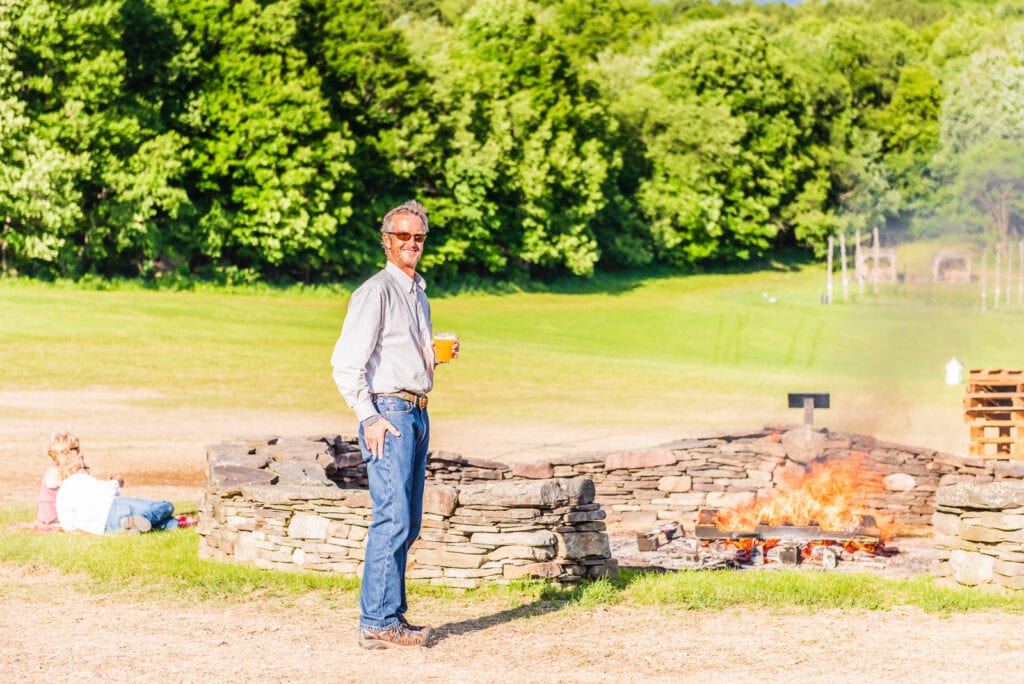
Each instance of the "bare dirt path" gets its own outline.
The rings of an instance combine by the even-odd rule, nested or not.
[[[198,497],[205,479],[205,446],[236,435],[286,435],[355,434],[358,428],[350,412],[339,404],[339,410],[317,414],[263,409],[209,409],[163,406],[159,394],[93,388],[75,391],[0,390],[0,483],[0,504],[34,504],[39,479],[47,464],[46,450],[51,432],[69,430],[81,437],[83,452],[97,475],[124,475],[130,495],[182,500]],[[643,447],[679,438],[678,429],[668,425],[649,431],[641,445],[632,431],[613,427],[598,429],[560,423],[542,424],[504,423],[449,419],[432,424],[431,448],[508,462],[581,452]]]
[[[80,681],[246,682],[381,681],[531,682],[654,681],[727,682],[745,678],[832,681],[903,681],[907,682],[1018,681],[1024,664],[1024,616],[1003,613],[935,616],[910,608],[883,612],[831,611],[810,614],[745,611],[687,612],[671,608],[571,607],[522,620],[505,604],[417,599],[412,618],[441,626],[433,648],[401,653],[361,651],[355,644],[356,605],[329,605],[311,598],[289,603],[242,598],[238,604],[191,605],[92,595],[79,580],[50,570],[5,563],[0,558],[0,669],[12,682]],[[355,424],[341,412],[317,415],[262,411],[219,411],[161,407],[158,397],[95,389],[81,392],[0,392],[0,505],[33,507],[49,431],[67,429],[77,432],[96,472],[124,474],[129,494],[184,501],[199,497],[205,465],[203,445],[236,434],[351,434]],[[641,445],[632,434],[553,425],[482,425],[445,421],[435,434],[434,447],[476,456],[515,460],[564,453],[647,446],[682,435],[652,433]]]
[[[669,608],[573,607],[527,619],[511,619],[512,612],[501,606],[418,600],[415,617],[439,625],[439,635],[432,647],[408,652],[366,652],[357,647],[352,627],[358,614],[354,606],[334,607],[307,600],[288,605],[258,601],[235,605],[191,606],[116,601],[77,592],[71,580],[53,573],[0,565],[0,663],[13,681],[308,682],[332,681],[519,682],[611,682],[615,681],[712,682],[758,681],[905,682],[1018,681],[1024,662],[1024,615],[978,613],[938,617],[911,608],[884,612],[842,611],[776,614],[753,611],[687,612]]]

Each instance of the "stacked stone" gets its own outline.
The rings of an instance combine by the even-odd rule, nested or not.
[[[649,450],[582,454],[538,462],[505,464],[443,452],[432,452],[428,465],[428,480],[461,486],[472,482],[560,477],[588,477],[595,481],[598,498],[608,512],[608,522],[632,529],[645,529],[667,520],[692,524],[701,508],[733,509],[770,494],[787,483],[804,475],[812,462],[856,457],[876,486],[864,492],[863,503],[878,512],[878,523],[908,530],[929,527],[934,509],[934,492],[938,487],[963,482],[985,482],[1024,478],[1024,463],[966,458],[913,447],[883,443],[867,436],[802,428],[770,427],[758,432],[718,436],[706,439],[678,441]],[[356,451],[354,467],[342,470],[347,485],[365,487],[365,469]],[[337,438],[345,446],[350,442]]]
[[[457,454],[441,451],[435,451],[430,454],[427,465],[427,479],[441,484],[449,484],[456,485],[479,482],[501,480],[512,473],[508,465],[497,462],[483,459],[465,458]]]
[[[369,491],[338,486],[338,479],[352,476],[344,459],[353,456],[349,441],[323,438],[250,438],[210,447],[207,487],[200,509],[200,557],[245,562],[273,570],[306,570],[361,574],[367,531],[372,519]],[[409,577],[455,587],[475,587],[487,581],[504,582],[521,577],[542,577],[564,582],[617,573],[604,528],[604,512],[594,500],[594,483],[585,479],[554,479],[467,485],[461,488],[432,484],[425,488],[423,531],[412,549]]]
[[[1024,481],[1002,481],[997,483],[977,484],[963,483],[940,488],[936,496],[936,509],[933,520],[936,559],[933,563],[932,573],[959,585],[972,586],[995,585],[1015,590],[1024,589]]]
[[[433,509],[424,515],[424,528],[413,549],[408,577],[456,587],[477,587],[484,581],[504,582],[523,577],[543,577],[567,584],[584,578],[617,574],[617,564],[612,558],[603,520],[605,513],[594,500],[594,484],[587,478],[506,482],[465,486],[459,489],[434,487],[425,497],[425,508]]]
[[[448,452],[436,451],[430,453],[427,465],[427,480],[441,484],[456,485],[487,481],[494,481],[519,477],[513,467],[494,461],[484,459],[468,458]],[[367,487],[366,467],[363,461],[355,438],[336,437],[334,442],[335,464],[327,470],[329,477],[343,486]]]
[[[714,436],[705,439],[683,440],[646,450],[585,454],[544,461],[510,465],[433,451],[428,461],[428,483],[464,489],[471,485],[586,478],[595,484],[596,501],[607,518],[586,520],[636,530],[671,521],[692,527],[701,508],[733,509],[770,494],[805,474],[812,463],[856,457],[878,486],[865,494],[865,504],[876,511],[878,523],[917,532],[931,526],[937,488],[951,484],[1014,481],[1024,478],[1024,463],[964,458],[928,450],[879,442],[871,437],[806,428],[769,427],[757,432]],[[294,506],[302,513],[343,504],[323,494],[321,488],[366,489],[366,471],[354,437],[284,438],[242,438],[211,447],[207,497],[212,510],[230,520],[262,518],[237,532],[265,533],[290,540],[292,550],[301,538],[304,563],[330,565],[307,543],[327,540],[279,533],[284,509]],[[270,484],[314,487],[297,500],[272,505],[256,503],[238,495],[238,487]],[[338,522],[348,525],[339,533],[333,528],[329,537],[362,546],[367,520],[361,517],[370,504],[354,499]],[[511,531],[509,517],[524,512],[486,515],[487,510],[463,503],[469,518],[487,518],[481,525]],[[421,568],[425,579],[473,580],[472,576],[499,577],[484,563],[501,559],[491,558],[458,577]],[[228,528],[208,533],[205,553],[235,546],[238,536]],[[463,530],[441,539],[423,538],[432,543],[447,544],[449,539],[466,536]],[[260,562],[284,562],[278,548]],[[543,553],[530,551],[534,563],[551,562]],[[258,536],[243,540],[271,545],[280,542]],[[547,525],[552,511],[535,516]],[[526,557],[502,565],[526,565]],[[359,561],[358,552],[339,562]],[[307,511],[300,502],[319,502]],[[428,516],[427,525],[444,526]],[[580,508],[572,514],[592,513]]]
[[[519,471],[530,469],[539,473],[550,467],[553,477],[589,477],[595,481],[597,497],[607,511],[609,523],[632,529],[646,529],[668,520],[694,525],[699,510],[706,508],[732,509],[769,495],[805,474],[812,463],[834,459],[857,458],[874,488],[865,488],[864,503],[878,512],[878,522],[907,530],[927,528],[931,523],[935,490],[941,485],[959,482],[988,481],[1024,477],[1024,464],[1011,464],[958,457],[929,450],[880,442],[871,437],[804,428],[770,427],[758,432],[716,436],[697,440],[682,440],[647,450],[571,456],[546,462],[513,465],[512,477],[523,477]]]
[[[732,508],[751,502],[758,494],[765,494],[772,483],[773,473],[783,459],[779,444],[741,437],[734,440],[723,438],[679,441],[652,449],[568,457],[551,461],[554,476],[585,476],[594,480],[598,499],[607,511],[609,519],[633,529],[650,527],[661,521],[695,521],[701,508]]]
[[[339,458],[352,453],[352,444],[342,438],[313,437],[286,439],[248,438],[209,447],[207,487],[200,505],[200,557],[253,563],[258,567],[270,569],[305,569],[355,573],[361,565],[371,503],[367,490],[340,489],[328,475],[329,470],[335,475]]]

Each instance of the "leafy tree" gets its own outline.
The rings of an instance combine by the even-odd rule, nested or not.
[[[433,205],[439,225],[447,226],[444,242],[425,258],[425,266],[450,272],[460,263],[490,275],[566,269],[575,274],[590,274],[601,255],[593,227],[607,205],[605,186],[620,164],[618,156],[607,142],[612,124],[595,98],[597,88],[576,70],[554,27],[538,18],[536,6],[523,0],[482,0],[474,5],[457,31],[424,41],[425,32],[412,30],[412,39],[433,83],[433,97],[439,104],[440,139],[446,141],[438,173],[441,183]]]
[[[30,86],[26,77],[16,66],[20,56],[27,51],[33,23],[49,14],[45,3],[37,1],[0,0],[0,141],[0,214],[4,223],[0,227],[0,272],[6,273],[15,265],[31,266],[33,262],[55,264],[68,236],[81,219],[80,196],[73,182],[84,160],[62,148],[59,144],[40,135],[20,95]]]
[[[932,158],[938,149],[940,140],[940,116],[942,105],[941,85],[924,64],[909,65],[902,71],[894,93],[889,103],[878,115],[876,122],[881,135],[882,155],[886,165],[892,174],[892,187],[901,193],[906,201],[916,203],[927,199],[935,190],[929,169]]]
[[[162,236],[169,219],[188,216],[189,199],[181,184],[182,156],[187,143],[165,126],[165,118],[178,104],[170,78],[161,79],[155,70],[166,72],[175,47],[165,21],[150,7],[135,0],[120,2],[33,3],[20,25],[21,43],[14,61],[25,75],[23,94],[27,112],[40,135],[75,158],[68,196],[78,198],[80,219],[68,233],[61,254],[62,269],[72,273],[89,271],[136,274],[163,256],[165,240]]]
[[[942,143],[947,154],[960,154],[974,146],[994,140],[1013,140],[1024,136],[1024,22],[1018,22],[1006,27],[998,43],[985,45],[973,54],[967,65],[950,84],[944,103],[941,120]]]
[[[331,269],[336,274],[345,272],[341,255],[333,251],[335,233],[351,215],[353,143],[345,127],[332,120],[323,92],[322,76],[299,46],[307,39],[300,35],[302,13],[300,0],[279,0],[271,2],[207,0],[178,8],[189,44],[195,45],[201,67],[187,131],[195,155],[189,171],[200,214],[196,244],[201,256],[218,265],[226,265],[271,275],[285,272],[304,279]]]
[[[640,130],[652,171],[639,190],[639,202],[648,218],[658,254],[669,263],[682,264],[716,258],[743,259],[766,254],[781,237],[785,209],[797,199],[804,184],[814,177],[808,150],[808,93],[781,53],[771,46],[758,23],[749,18],[687,24],[657,47],[651,60],[650,76],[619,104],[622,113]]]
[[[950,219],[970,231],[993,234],[1003,239],[1013,226],[1012,198],[1002,198],[1003,192],[1017,187],[1006,154],[1010,151],[1019,151],[1024,138],[1024,96],[1020,93],[1024,82],[1024,23],[1017,21],[999,26],[998,30],[976,34],[976,47],[967,57],[952,63],[957,69],[949,77],[940,117],[940,149],[931,162],[930,171],[937,180],[938,191],[928,205],[929,212],[922,211],[919,230],[926,232]]]
[[[380,263],[380,250],[371,239],[381,216],[393,206],[411,197],[428,198],[435,182],[431,169],[440,167],[442,147],[437,144],[436,104],[432,101],[427,73],[411,59],[403,32],[392,26],[389,14],[375,3],[362,0],[344,0],[335,2],[308,2],[305,32],[309,42],[306,49],[323,75],[322,90],[329,103],[332,120],[349,131],[352,140],[351,219],[336,232],[336,253],[343,255],[349,270],[365,270]]]
[[[901,22],[890,20],[870,21],[840,7],[820,10],[840,15],[826,19],[811,16],[780,35],[777,43],[805,69],[813,111],[816,180],[804,198],[825,199],[820,212],[811,207],[798,218],[797,236],[819,246],[830,232],[847,232],[885,225],[908,208],[906,193],[924,195],[928,186],[921,180],[936,145],[938,84],[920,64],[926,53],[920,39]]]
[[[569,55],[580,61],[592,59],[606,50],[622,51],[641,41],[645,41],[653,26],[655,12],[653,4],[646,0],[606,0],[601,3],[595,3],[590,0],[548,0],[540,4],[550,7],[560,34],[560,41],[563,48]]]
[[[952,195],[954,199],[952,206],[954,218],[970,231],[995,238],[1000,242],[1004,242],[1013,234],[1024,236],[1024,172],[1020,162],[1024,154],[1024,140],[1010,141],[995,141],[974,147],[963,156]]]

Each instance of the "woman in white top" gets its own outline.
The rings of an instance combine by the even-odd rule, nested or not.
[[[123,531],[133,533],[147,532],[151,530],[170,530],[178,527],[178,521],[173,515],[173,506],[170,502],[120,496],[122,479],[100,480],[89,474],[81,454],[77,450],[71,452],[60,466],[62,481],[56,497],[57,516],[64,531],[80,531],[96,534]]]

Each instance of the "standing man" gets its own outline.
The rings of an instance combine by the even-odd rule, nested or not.
[[[427,645],[433,629],[411,625],[406,618],[405,574],[408,551],[420,532],[429,430],[427,396],[432,388],[435,363],[429,303],[425,294],[426,281],[415,272],[428,232],[428,215],[423,205],[412,199],[390,210],[382,220],[381,239],[387,261],[385,268],[362,284],[352,295],[342,331],[332,354],[333,376],[340,392],[359,420],[360,447],[367,466],[373,520],[368,533],[360,599],[359,645],[369,649]]]

